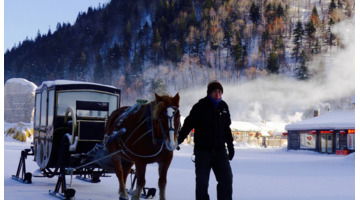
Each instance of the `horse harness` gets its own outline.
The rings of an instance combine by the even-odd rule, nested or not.
[[[180,128],[180,117],[179,122],[178,130],[174,128],[172,123],[169,123],[169,128],[165,131],[161,121],[163,118],[154,119],[151,117],[152,109],[151,103],[148,103],[145,118],[129,135],[125,141],[121,138],[121,134],[118,138],[120,150],[116,152],[120,152],[124,155],[130,159],[130,156],[126,152],[138,157],[145,158],[149,158],[157,156],[162,150],[165,144],[166,136],[170,131],[174,131],[177,136]],[[145,122],[148,130],[140,136],[133,142],[131,146],[135,144],[148,134],[151,134],[154,145],[161,143],[159,150],[155,153],[150,155],[140,155],[130,150],[127,144],[128,141],[132,136]],[[121,124],[129,114],[134,114],[139,111],[140,109],[138,103],[126,110],[125,115],[123,113],[117,124],[117,128],[120,129]],[[170,117],[165,111],[161,112],[167,117],[168,122],[169,122],[175,119],[175,116],[179,110],[177,106],[167,106],[166,109],[171,108],[175,111]],[[156,138],[155,134],[154,125],[157,121],[159,124],[162,135],[161,139]],[[130,112],[135,110],[136,112]]]
[[[179,121],[179,126],[177,130],[171,126],[166,132],[161,123],[159,123],[162,131],[163,139],[155,139],[154,135],[153,124],[151,116],[151,107],[149,103],[147,110],[145,118],[135,129],[129,136],[125,142],[122,140],[121,135],[126,132],[126,128],[122,128],[118,130],[113,131],[113,135],[119,135],[118,140],[120,144],[120,149],[110,154],[103,157],[84,164],[80,166],[73,168],[69,168],[68,170],[71,175],[71,180],[70,184],[72,184],[72,175],[73,171],[87,166],[109,157],[111,157],[119,153],[121,153],[125,156],[131,160],[129,156],[126,151],[135,156],[143,158],[149,158],[157,156],[162,150],[164,145],[167,133],[173,130],[177,136],[180,128],[180,118]],[[140,155],[133,152],[127,147],[126,143],[128,140],[137,129],[142,126],[146,121],[148,131],[141,135],[132,145],[133,145],[146,135],[148,134],[152,134],[154,144],[161,142],[161,146],[159,150],[155,154],[149,155]],[[123,121],[129,114],[139,112],[140,108],[139,102],[133,106],[127,109],[127,111],[121,115],[121,118],[118,118],[118,122],[117,125],[121,125]],[[178,107],[170,106],[166,108],[173,108],[175,111],[172,116],[168,116],[168,114],[164,112],[168,119],[168,120],[172,120],[178,112]],[[111,140],[111,136],[109,136],[104,138],[104,142],[100,145],[95,147],[95,151],[107,144],[107,142]],[[156,120],[160,122],[159,118]]]

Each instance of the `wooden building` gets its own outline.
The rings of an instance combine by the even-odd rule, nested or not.
[[[231,125],[230,126],[234,140],[237,142],[247,142],[252,139],[254,139],[257,134],[261,131],[261,128],[253,123],[240,121],[232,121]]]
[[[355,151],[355,111],[336,111],[332,112],[329,112],[319,116],[298,122],[291,124],[286,125],[285,128],[288,132],[288,149],[295,150],[310,150],[317,151],[322,153],[337,154],[347,155],[347,154]]]

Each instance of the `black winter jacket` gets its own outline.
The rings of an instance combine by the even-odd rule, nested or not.
[[[192,129],[195,129],[194,136],[195,150],[214,151],[225,150],[225,142],[229,148],[233,147],[233,138],[231,132],[230,126],[231,122],[228,106],[224,101],[220,101],[216,109],[212,101],[207,97],[206,97],[199,100],[199,102],[195,104],[190,112],[189,116],[185,120],[183,126],[180,131],[178,140],[179,144],[182,143]]]

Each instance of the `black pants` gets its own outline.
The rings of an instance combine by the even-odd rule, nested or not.
[[[233,177],[231,168],[226,150],[219,151],[215,152],[209,152],[205,151],[195,150],[195,162],[196,184],[196,200],[209,200],[208,189],[210,172],[212,168],[215,175],[217,182],[218,182],[217,187],[217,200],[232,200],[232,187]]]

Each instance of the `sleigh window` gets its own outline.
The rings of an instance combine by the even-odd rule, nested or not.
[[[67,108],[70,107],[76,109],[76,101],[87,101],[90,99],[95,100],[101,102],[107,102],[108,104],[108,112],[104,111],[98,111],[94,112],[89,110],[82,110],[77,113],[77,115],[85,117],[91,117],[104,118],[107,113],[111,113],[113,111],[117,108],[118,97],[117,95],[113,95],[109,93],[92,91],[68,91],[64,92],[59,92],[58,94],[57,109],[57,116],[64,116]]]

